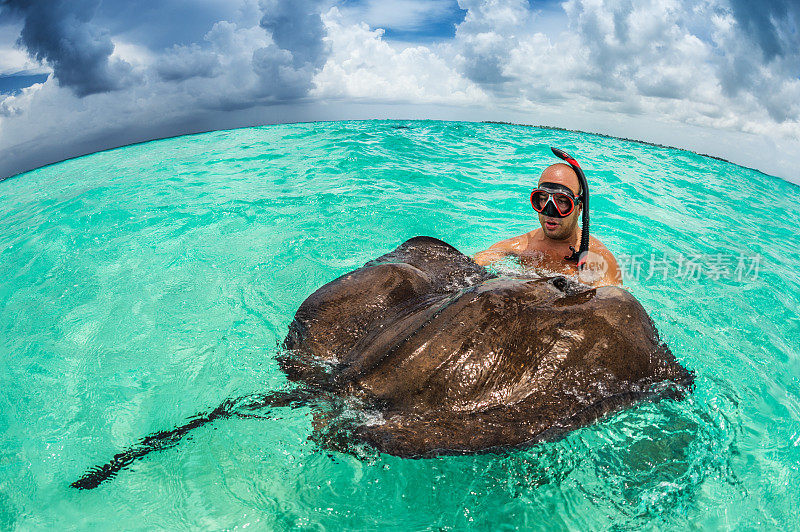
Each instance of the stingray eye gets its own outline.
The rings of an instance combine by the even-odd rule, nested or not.
[[[563,292],[565,291],[568,286],[568,280],[563,276],[557,276],[552,278],[551,282],[555,288]]]

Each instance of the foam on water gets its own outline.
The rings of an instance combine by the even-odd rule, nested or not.
[[[495,124],[378,121],[285,125],[216,132],[137,145],[70,160],[0,182],[0,528],[232,528],[250,525],[258,529],[578,528],[785,528],[794,524],[800,490],[800,322],[797,315],[800,278],[794,246],[800,237],[800,188],[752,170],[686,152],[571,132]],[[311,436],[311,408],[277,410],[271,419],[228,419],[198,430],[174,448],[149,455],[95,491],[77,491],[68,487],[88,466],[103,461],[148,433],[165,429],[232,396],[275,389],[286,383],[274,360],[295,310],[320,285],[390,250],[413,235],[433,235],[470,254],[538,224],[527,198],[543,167],[555,161],[548,146],[558,146],[579,158],[592,187],[592,231],[621,259],[627,285],[646,308],[679,361],[697,373],[697,389],[683,402],[645,403],[554,442],[507,453],[415,460],[365,453],[345,454],[321,450]]]

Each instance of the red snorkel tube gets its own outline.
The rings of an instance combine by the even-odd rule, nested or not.
[[[564,258],[577,263],[579,270],[583,269],[588,258],[589,242],[589,197],[588,184],[585,175],[576,160],[564,151],[557,148],[551,147],[552,152],[558,157],[568,163],[576,173],[578,177],[581,189],[580,195],[582,206],[582,232],[580,246],[577,252],[572,245],[570,247],[572,254]]]

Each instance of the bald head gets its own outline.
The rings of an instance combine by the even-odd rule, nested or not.
[[[560,184],[569,188],[576,197],[580,192],[580,186],[578,176],[571,166],[563,163],[557,163],[549,166],[544,170],[539,180],[539,184],[546,182]]]

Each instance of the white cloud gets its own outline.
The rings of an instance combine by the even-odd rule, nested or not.
[[[21,115],[31,106],[31,102],[34,96],[44,85],[44,83],[37,83],[27,87],[23,88],[20,93],[14,96],[5,96],[0,95],[0,127],[0,135],[2,135],[4,122],[1,117],[9,117]]]
[[[315,88],[311,95],[321,98],[357,99],[371,101],[393,101],[401,103],[444,103],[454,105],[472,105],[489,103],[487,96],[478,86],[461,76],[443,59],[426,46],[413,46],[397,51],[382,39],[383,29],[372,30],[364,23],[348,24],[336,8],[332,8],[323,18],[327,33],[326,41],[330,47],[331,53],[324,67],[314,78]]]
[[[0,46],[0,76],[20,73],[29,74],[42,74],[51,73],[51,69],[32,60],[28,57],[27,53],[15,47],[4,46]]]
[[[114,50],[109,58],[113,60],[121,60],[126,62],[134,67],[140,69],[151,65],[154,61],[156,56],[150,49],[144,46],[116,38],[113,40]]]

